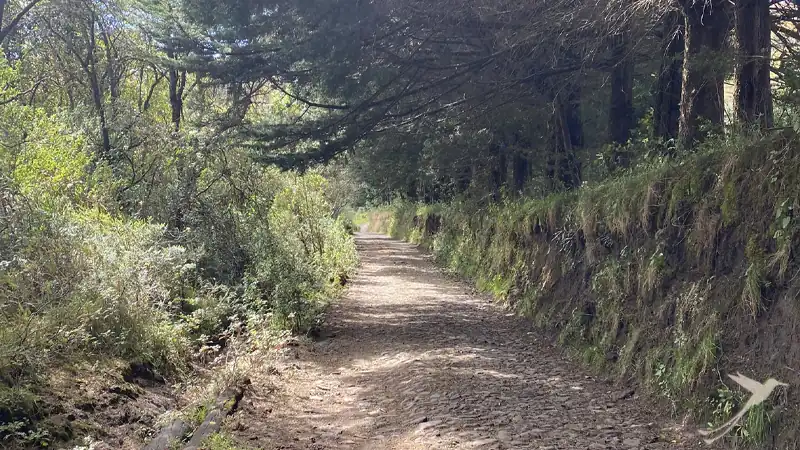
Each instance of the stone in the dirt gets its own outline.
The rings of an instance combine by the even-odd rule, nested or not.
[[[544,433],[544,429],[534,428],[525,431],[520,434],[519,437],[526,437],[539,438]]]
[[[627,389],[629,390],[622,391],[615,394],[613,398],[616,401],[624,400],[633,396],[635,392],[633,389]]]
[[[472,446],[481,446],[490,445],[496,443],[497,443],[497,439],[493,438],[488,438],[486,439],[482,439],[473,441],[469,443]]]
[[[635,447],[639,447],[641,443],[641,439],[635,438],[627,438],[623,440],[623,445],[630,448]]]
[[[431,428],[435,427],[441,424],[443,422],[440,420],[434,420],[432,421],[427,421],[419,424],[417,428],[417,432],[419,433]]]

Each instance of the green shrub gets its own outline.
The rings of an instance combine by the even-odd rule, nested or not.
[[[48,376],[60,366],[107,358],[148,363],[163,375],[178,378],[187,374],[189,359],[224,347],[233,335],[266,325],[300,334],[317,324],[326,300],[338,293],[357,263],[353,235],[356,230],[340,204],[333,207],[328,183],[318,172],[302,175],[258,167],[242,149],[226,148],[222,158],[198,151],[195,144],[156,125],[145,131],[122,165],[98,160],[88,137],[70,122],[75,117],[54,115],[14,103],[0,108],[0,126],[9,131],[0,138],[0,382],[0,438],[38,446],[46,432],[35,424],[48,411],[40,406],[40,394],[47,388]]]
[[[0,366],[0,377],[9,373],[38,372],[37,367],[77,352],[142,359],[165,371],[181,370],[188,346],[181,330],[172,326],[169,313],[174,278],[186,260],[185,249],[165,245],[162,227],[140,222],[121,220],[95,210],[86,210],[70,214],[52,216],[49,230],[34,237],[27,249],[19,254],[13,273],[7,273],[7,301],[3,311],[7,323],[13,325],[3,331],[0,352],[27,356],[4,358]]]
[[[259,282],[272,287],[270,298],[274,326],[297,332],[305,331],[312,326],[320,310],[320,301],[332,295],[345,281],[357,263],[353,238],[342,224],[342,218],[334,219],[332,208],[324,196],[326,181],[319,175],[310,174],[290,180],[285,188],[277,194],[269,212],[270,223],[275,237],[275,253],[282,256],[269,263],[257,263],[254,278]]]

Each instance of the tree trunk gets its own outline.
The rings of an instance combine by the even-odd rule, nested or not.
[[[514,154],[513,165],[514,188],[515,192],[520,193],[522,192],[530,175],[530,165],[527,157],[518,151]]]
[[[175,131],[179,131],[183,108],[183,96],[186,84],[186,77],[187,75],[185,70],[180,71],[176,68],[170,67],[168,72],[169,74],[169,98],[171,110],[171,120]],[[176,60],[176,55],[172,50],[168,50],[167,53],[168,58],[173,61]]]
[[[105,53],[106,60],[104,78],[107,82],[109,95],[113,104],[119,99],[120,93],[120,86],[122,75],[122,68],[118,66],[114,45],[105,24],[98,21],[99,30]]]
[[[176,448],[176,443],[180,443],[185,435],[190,429],[189,424],[182,419],[177,419],[163,428],[159,432],[142,450],[167,450],[172,448]]]
[[[418,196],[418,184],[414,181],[410,181],[406,187],[405,192],[406,198],[411,201],[416,201]],[[387,191],[391,191],[391,189],[387,189]]]
[[[580,162],[575,154],[575,148],[583,145],[583,134],[578,105],[574,101],[577,97],[573,90],[565,95],[558,94],[554,100],[554,108],[549,125],[551,142],[547,166],[547,174],[554,184],[556,188],[571,189],[581,186],[581,169]]]
[[[745,124],[756,124],[762,128],[770,128],[773,124],[773,111],[770,76],[771,39],[770,20],[770,0],[738,0],[736,14],[736,36],[738,45],[737,66],[735,78],[735,114],[738,120]]]
[[[463,193],[467,191],[470,185],[473,174],[473,168],[471,165],[462,170],[460,175],[456,181],[456,193],[459,194]]]
[[[6,0],[0,0],[0,32],[2,32],[3,26],[3,21],[6,3]],[[2,39],[0,39],[0,42],[2,42]]]
[[[178,161],[178,165],[183,183],[183,187],[180,192],[171,218],[172,226],[178,230],[184,230],[187,225],[186,217],[192,209],[197,193],[197,184],[200,174],[186,159],[186,155],[181,155]],[[168,93],[171,112],[171,120],[175,133],[180,131],[183,108],[183,95],[186,83],[186,72],[171,67],[168,71],[169,77]],[[175,59],[175,54],[171,50],[167,54],[171,61]]]
[[[614,46],[612,50],[612,57],[615,64],[611,77],[611,90],[609,124],[609,129],[611,141],[618,144],[626,144],[630,137],[630,131],[634,126],[633,95],[633,77],[634,67],[632,58],[628,57],[629,45],[627,35],[623,34],[614,37]]]
[[[665,41],[662,52],[662,59],[655,92],[653,118],[654,136],[664,141],[677,138],[680,113],[681,90],[683,62],[685,20],[679,11],[672,11],[665,16],[663,24],[663,30]]]
[[[95,32],[96,18],[94,13],[91,13],[91,19],[88,24],[89,36],[86,52],[86,59],[84,67],[89,83],[94,107],[99,119],[101,142],[102,147],[100,157],[108,162],[112,162],[110,132],[103,97],[104,97],[103,88],[100,82],[95,54],[97,46]]]
[[[567,89],[567,93],[561,106],[570,143],[572,147],[584,147],[584,135],[581,114],[581,92],[579,86],[574,85]]]
[[[494,168],[492,170],[492,176],[493,198],[496,201],[500,199],[500,192],[507,179],[507,161],[505,153],[504,142],[501,144],[497,144],[494,146],[496,150],[496,156]]]
[[[5,26],[3,26],[4,12],[6,4],[6,0],[0,0],[0,43],[3,43],[12,31],[13,32],[16,27],[19,23],[41,0],[30,0],[16,15],[11,18]]]
[[[713,132],[722,129],[724,118],[724,81],[726,73],[726,59],[723,51],[725,46],[729,22],[726,0],[681,0],[685,17],[685,42],[681,108],[679,128],[679,146],[687,150],[703,139],[702,127],[704,122],[709,124]]]
[[[183,93],[186,81],[186,72],[175,69],[169,69],[169,98],[171,110],[171,119],[175,131],[179,131],[183,107]]]
[[[200,425],[194,432],[189,442],[184,448],[184,450],[198,450],[206,447],[203,445],[210,436],[221,429],[224,419],[235,411],[244,395],[246,387],[252,382],[248,379],[236,386],[229,387],[218,396],[212,408],[207,412],[203,421]]]
[[[189,224],[187,221],[187,217],[194,208],[198,190],[198,182],[200,174],[198,170],[186,161],[183,155],[178,162],[178,167],[181,185],[179,192],[175,195],[171,214],[167,225],[170,229],[182,231],[186,229]]]

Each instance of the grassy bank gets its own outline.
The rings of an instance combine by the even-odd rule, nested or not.
[[[546,330],[585,363],[627,382],[635,382],[669,406],[675,414],[689,413],[701,423],[722,424],[747,398],[724,374],[739,371],[759,380],[773,377],[796,386],[800,383],[800,347],[796,330],[800,329],[800,265],[795,257],[800,227],[794,212],[800,207],[800,145],[794,135],[779,133],[769,137],[714,141],[694,155],[674,160],[655,161],[608,180],[573,191],[537,199],[509,199],[492,205],[463,202],[434,205],[396,204],[370,213],[370,229],[420,244],[433,251],[439,262],[464,276]],[[785,390],[773,395],[769,403],[751,411],[730,439],[737,445],[771,448],[794,448],[800,445],[800,409],[797,393]]]

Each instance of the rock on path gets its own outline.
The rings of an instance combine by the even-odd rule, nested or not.
[[[410,245],[365,232],[356,237],[362,264],[345,297],[332,307],[325,332],[328,338],[315,343],[310,349],[300,348],[277,372],[271,394],[250,396],[230,427],[237,440],[250,447],[273,449],[599,449],[697,449],[696,439],[664,419],[663,415],[635,399],[621,399],[613,385],[598,381],[567,360],[524,320],[509,314],[440,273],[424,254]]]

